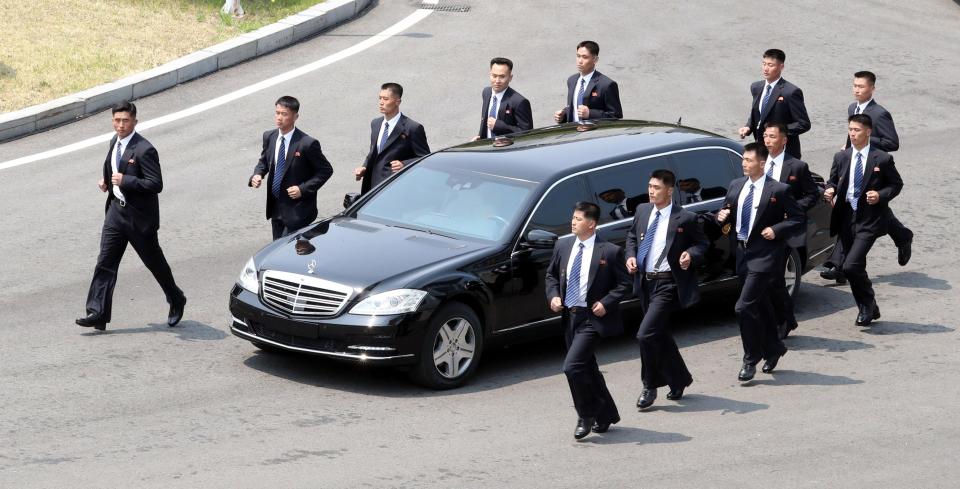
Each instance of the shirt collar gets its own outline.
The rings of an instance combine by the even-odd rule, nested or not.
[[[858,153],[862,154],[865,159],[868,154],[871,146],[868,142],[868,144],[864,146],[861,150],[857,150],[856,148],[851,145],[852,153],[852,158],[856,159],[856,154]]]
[[[861,109],[861,113],[873,100],[872,96],[870,99],[862,103],[857,102],[857,106]]]
[[[765,82],[765,84],[770,86],[774,87],[781,81],[782,77],[781,77],[772,82]]]
[[[296,129],[295,125],[291,130],[286,133],[282,133],[280,129],[278,129],[278,134],[282,137],[287,140],[291,140],[292,134]]]
[[[585,81],[584,86],[585,86],[590,83],[591,80],[593,75],[595,74],[595,70],[594,70],[589,73],[584,75],[581,75],[580,78]]]
[[[773,157],[769,156],[768,157],[767,163],[771,163],[769,162],[772,161],[776,164],[781,166],[782,167],[785,157],[785,150],[783,150],[777,157]]]
[[[596,239],[596,233],[594,233],[591,237],[583,241],[580,241],[579,238],[576,240],[575,247],[577,243],[581,243],[583,244],[585,248],[589,248],[593,247],[594,244]]]
[[[749,176],[745,185],[754,184],[755,188],[762,185],[765,180],[766,176],[765,174],[761,174],[758,178],[757,180],[752,180]]]
[[[398,111],[398,113],[392,118],[386,121],[391,129],[395,127],[398,121],[402,114],[402,112]]]
[[[118,144],[125,148],[132,138],[136,133],[135,129],[126,137],[122,139],[118,139]]]
[[[654,206],[651,213],[654,215],[658,212],[660,212],[662,218],[665,218],[669,216],[672,210],[673,202],[672,202],[662,209],[658,209],[654,204]]]

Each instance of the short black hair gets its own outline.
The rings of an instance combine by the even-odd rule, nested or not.
[[[397,99],[402,99],[403,92],[403,88],[400,84],[393,82],[388,82],[381,85],[381,90],[389,90]]]
[[[658,169],[652,172],[651,177],[660,180],[666,187],[670,188],[674,187],[676,183],[676,179],[675,175],[672,171],[665,169]]]
[[[596,42],[588,40],[584,40],[577,45],[577,49],[585,48],[594,56],[599,56],[599,46]]]
[[[599,221],[600,217],[600,207],[594,203],[590,202],[582,201],[578,201],[574,207],[574,211],[579,211],[583,212],[585,218],[595,221]]]
[[[862,78],[867,79],[871,86],[875,85],[876,81],[876,75],[870,71],[862,70],[864,71],[859,71],[854,74],[854,78]]]
[[[513,63],[510,59],[502,57],[495,57],[490,60],[490,67],[496,64],[509,66],[508,67],[511,72],[513,68]]]
[[[776,128],[782,134],[786,136],[787,134],[787,128],[785,124],[781,122],[768,122],[764,124],[764,129]]]
[[[786,58],[785,52],[779,49],[773,48],[774,49],[769,49],[764,52],[763,58],[771,58],[776,59],[780,63],[784,63]]]
[[[849,117],[848,122],[855,122],[859,123],[865,127],[871,129],[873,128],[872,119],[869,115],[861,113],[862,114],[854,114]]]
[[[745,145],[744,148],[744,153],[750,152],[754,152],[758,159],[765,162],[769,155],[769,151],[766,146],[757,142],[753,142]]]
[[[121,112],[126,112],[130,113],[132,117],[136,118],[137,113],[137,109],[135,105],[131,102],[127,101],[123,101],[118,103],[112,107],[112,115]]]
[[[299,101],[295,98],[291,96],[282,96],[275,101],[275,106],[278,105],[288,109],[295,113],[299,112],[300,105]]]

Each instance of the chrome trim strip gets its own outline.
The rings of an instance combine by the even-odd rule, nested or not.
[[[807,262],[809,262],[811,258],[813,258],[823,254],[829,251],[832,252],[835,246],[834,244],[833,246],[829,246],[811,255],[808,255]]]
[[[249,325],[244,321],[234,316],[231,316],[234,322],[237,323],[241,324],[246,327],[249,327]]]
[[[385,357],[372,357],[365,354],[352,354],[309,349],[287,345],[280,343],[238,330],[231,325],[231,331],[236,335],[249,340],[265,343],[284,349],[292,351],[296,351],[347,359],[365,361],[369,360],[373,361],[401,359],[413,357],[413,354],[408,354]]]
[[[561,316],[556,316],[556,317],[545,319],[519,325],[504,329],[498,330],[493,334],[498,334],[518,329],[532,326],[547,322],[554,321],[559,321],[561,318]]]

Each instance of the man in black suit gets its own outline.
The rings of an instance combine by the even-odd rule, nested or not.
[[[820,197],[819,189],[806,163],[789,155],[785,150],[788,143],[787,129],[783,123],[775,122],[767,122],[763,134],[764,144],[769,153],[764,170],[765,174],[774,180],[788,185],[792,196],[804,214],[816,205]],[[794,312],[793,301],[786,288],[784,273],[779,273],[774,276],[771,291],[778,332],[781,339],[785,338],[790,332],[798,327]],[[802,257],[806,252],[806,218],[797,232],[786,239],[788,250],[784,256],[785,260],[791,249],[796,249]],[[784,271],[785,263],[780,268]]]
[[[247,185],[259,189],[265,175],[269,173],[267,181],[268,192],[266,206],[266,218],[271,220],[273,240],[279,239],[311,223],[318,215],[317,202],[317,192],[333,174],[332,167],[323,154],[319,142],[295,127],[300,105],[297,99],[284,95],[275,102],[275,119],[278,130],[266,130],[262,137],[262,152]]]
[[[370,149],[363,166],[356,168],[354,172],[357,182],[362,180],[361,193],[365,193],[381,183],[414,159],[428,155],[430,151],[423,126],[400,112],[403,90],[402,86],[396,83],[384,83],[379,93],[379,109],[383,116],[371,120],[371,136]]]
[[[855,324],[859,326],[866,326],[880,317],[871,282],[866,271],[866,257],[876,239],[887,232],[890,219],[888,203],[900,193],[903,183],[892,157],[887,153],[871,145],[872,121],[867,114],[854,114],[849,117],[848,130],[851,146],[835,155],[823,199],[833,204],[831,216],[831,236],[839,235],[843,261],[839,264],[849,283],[859,311]]]
[[[786,152],[797,159],[802,157],[799,135],[808,131],[811,126],[801,89],[781,77],[785,60],[785,53],[778,49],[769,49],[764,53],[762,63],[762,72],[764,80],[755,82],[751,86],[752,103],[746,126],[739,129],[741,139],[753,134],[756,141],[762,142],[764,124],[768,122],[782,122],[787,128],[788,141]]]
[[[161,287],[170,305],[167,322],[172,328],[182,319],[186,298],[176,284],[158,241],[159,217],[158,194],[162,191],[163,185],[158,153],[152,144],[135,131],[137,110],[133,103],[124,102],[112,107],[112,122],[116,134],[112,139],[102,169],[103,178],[98,182],[99,189],[107,194],[99,255],[86,302],[86,316],[75,320],[81,327],[92,327],[102,331],[111,320],[113,292],[116,284],[119,265],[128,243],[132,246]]]
[[[613,188],[599,192],[598,197],[605,202],[616,205],[608,213],[614,221],[628,218],[634,216],[636,209],[638,205],[647,201],[648,195],[638,195],[631,197],[627,197],[625,191],[620,188]]]
[[[865,114],[870,116],[873,126],[870,141],[871,148],[879,149],[887,153],[891,153],[899,149],[899,138],[891,114],[882,106],[875,101],[874,96],[876,77],[874,73],[867,71],[860,71],[854,74],[853,93],[855,101],[848,106],[848,117],[857,114]],[[898,265],[905,266],[909,261],[912,254],[913,232],[902,224],[896,217],[890,208],[888,219],[888,233],[898,250]],[[823,264],[827,270],[821,273],[822,277],[831,280],[837,280],[839,284],[846,282],[841,271],[834,264],[843,262],[842,247],[837,245],[828,263]],[[842,149],[850,147],[849,135]]]
[[[482,92],[483,102],[482,106],[480,128],[475,140],[490,138],[533,129],[532,109],[528,100],[509,86],[512,79],[513,62],[507,58],[497,57],[490,60],[490,76],[491,86],[484,88]]]
[[[638,207],[626,241],[627,271],[634,275],[634,290],[641,303],[644,314],[637,336],[640,345],[642,390],[636,405],[641,410],[653,405],[658,387],[669,386],[668,400],[679,400],[693,379],[669,330],[669,320],[673,311],[691,306],[699,300],[698,283],[694,265],[703,259],[709,243],[693,213],[673,204],[673,193],[676,179],[672,171],[661,169],[653,172],[648,183],[649,203]]]
[[[723,232],[730,235],[736,250],[736,264],[741,290],[735,309],[738,316],[744,352],[743,364],[738,375],[740,381],[749,381],[754,377],[756,364],[762,359],[766,361],[761,369],[766,373],[772,372],[787,349],[778,335],[773,313],[770,286],[775,274],[782,274],[787,238],[798,232],[804,218],[803,212],[792,197],[790,187],[765,175],[764,163],[769,155],[766,147],[757,143],[750,143],[744,146],[743,161],[744,176],[731,182],[722,208],[717,215],[717,221],[722,224],[730,220],[723,228]]]
[[[598,205],[588,202],[577,202],[570,225],[575,238],[572,247],[568,240],[556,245],[545,277],[546,295],[553,311],[562,313],[566,344],[568,349],[563,368],[566,375],[578,416],[578,422],[574,433],[575,439],[581,439],[591,432],[603,433],[620,420],[617,408],[598,366],[594,352],[601,338],[622,334],[622,317],[618,306],[629,286],[629,276],[626,270],[623,249],[600,239],[595,234],[600,212]]]
[[[623,115],[617,83],[595,69],[598,61],[599,45],[593,41],[583,41],[577,45],[577,65],[578,73],[569,77],[567,81],[568,93],[566,100],[567,105],[562,109],[555,112],[555,119],[556,123],[573,122],[594,119],[621,119]]]

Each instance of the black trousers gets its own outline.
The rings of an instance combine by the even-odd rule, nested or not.
[[[842,226],[839,239],[843,258],[839,265],[842,271],[847,278],[853,295],[858,308],[875,306],[875,296],[871,281],[866,270],[866,262],[867,256],[877,237],[859,237],[855,234],[852,222],[852,209],[850,209],[849,215],[845,216],[844,223],[850,223]]]
[[[786,287],[784,273],[778,273],[773,275],[770,285],[770,292],[775,322],[777,324],[782,324],[787,321],[796,322],[794,311],[794,303]],[[780,266],[780,270],[785,270],[786,253],[783,261]]]
[[[741,292],[735,306],[735,310],[738,317],[741,336],[744,352],[743,363],[755,365],[762,359],[776,358],[786,353],[786,348],[780,338],[777,330],[772,303],[772,295],[770,291],[770,284],[773,278],[771,274],[751,271],[747,269],[745,261],[742,256],[743,250],[738,247],[737,251],[738,255],[737,260]]]
[[[909,243],[913,238],[914,234],[909,228],[905,227],[893,213],[892,209],[888,209],[887,218],[888,218],[887,233],[898,248],[902,247]],[[838,236],[837,243],[830,257],[824,264],[825,267],[839,267],[844,261],[844,252],[840,238]]]
[[[692,377],[669,330],[669,320],[673,312],[678,309],[677,286],[673,280],[657,280],[647,281],[645,277],[642,282],[642,293],[647,294],[648,304],[637,335],[640,347],[641,363],[641,377],[644,388],[653,389],[664,386],[669,386],[673,389],[684,388],[692,383]]]
[[[580,418],[596,418],[600,423],[619,419],[618,410],[606,384],[595,357],[595,348],[602,338],[591,322],[591,313],[583,307],[575,309],[567,309],[565,317],[565,337],[567,352],[563,365],[563,371],[567,379],[577,413]]]
[[[131,245],[162,288],[168,303],[180,302],[184,297],[183,293],[176,285],[170,268],[159,245],[156,229],[145,232],[136,226],[134,210],[121,206],[118,200],[113,200],[105,216],[101,237],[100,251],[88,294],[86,306],[87,313],[100,316],[105,322],[110,322],[112,310],[112,298],[117,279],[118,268],[128,243]]]

